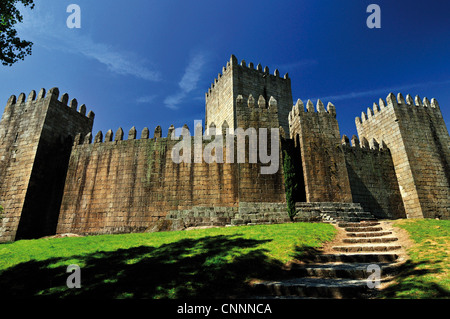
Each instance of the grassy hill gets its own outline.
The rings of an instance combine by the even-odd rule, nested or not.
[[[0,296],[10,298],[42,297],[125,298],[201,298],[226,297],[242,293],[245,289],[245,282],[252,277],[264,278],[277,270],[285,263],[295,258],[304,251],[320,247],[324,242],[332,240],[336,232],[334,226],[326,224],[294,223],[290,224],[232,227],[173,232],[115,235],[90,236],[75,238],[60,238],[20,241],[0,245]],[[81,289],[67,289],[66,281],[70,273],[66,273],[67,267],[72,264],[77,264],[81,269]]]

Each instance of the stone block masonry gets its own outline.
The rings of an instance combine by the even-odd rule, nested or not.
[[[260,96],[268,103],[271,96],[277,101],[278,113],[274,115],[285,132],[289,135],[289,130],[288,115],[293,105],[291,87],[291,81],[287,73],[281,78],[279,71],[275,70],[271,75],[268,67],[262,68],[261,63],[255,67],[253,63],[247,64],[243,59],[239,65],[236,57],[232,55],[226,66],[214,81],[205,96],[206,101],[205,122],[208,128],[213,123],[217,126],[226,121],[231,129],[235,129],[240,126],[238,122],[238,116],[241,114],[237,108],[236,102],[239,95],[242,95],[246,102],[250,95],[254,98],[256,107]]]
[[[305,111],[303,102],[299,99],[289,115],[290,133],[291,138],[296,142],[296,147],[300,150],[306,191],[306,198],[308,202],[352,202],[352,196],[351,191],[344,154],[340,146],[340,136],[338,123],[336,119],[336,111],[334,105],[329,103],[326,111],[322,102],[318,99],[317,106],[317,113],[311,101],[307,101],[306,111]]]
[[[0,241],[6,241],[24,238],[31,238],[49,235],[55,233],[66,173],[73,140],[76,134],[82,132],[86,134],[92,130],[94,113],[90,112],[86,117],[86,106],[82,104],[77,111],[78,104],[76,99],[71,100],[69,105],[69,97],[65,93],[58,101],[59,91],[56,87],[47,92],[43,89],[37,94],[33,91],[26,97],[22,92],[17,99],[14,95],[9,99],[0,123],[0,195],[1,203],[5,209],[0,228]]]
[[[342,141],[342,149],[344,153],[353,201],[360,204],[366,211],[371,212],[376,218],[386,218],[393,219],[406,217],[404,206],[400,192],[390,151],[385,144],[379,145],[377,141],[373,140],[371,147],[365,138],[360,142],[356,136],[352,136],[351,145],[347,136],[344,135]]]
[[[433,98],[431,102],[426,98],[422,100],[416,95],[415,102],[409,94],[405,99],[400,92],[396,98],[391,92],[388,96],[386,101],[380,99],[379,104],[374,104],[373,109],[367,108],[367,115],[363,112],[361,118],[356,118],[356,125],[360,139],[384,141],[391,151],[400,190],[408,217],[443,218],[450,219],[450,138],[437,101]]]
[[[171,152],[178,141],[160,135],[160,129],[155,130],[154,138],[148,138],[148,129],[144,129],[141,140],[135,140],[135,129],[131,128],[128,140],[122,140],[123,132],[120,128],[114,140],[111,131],[106,134],[107,139],[103,142],[99,133],[92,144],[90,135],[85,138],[77,137],[70,158],[58,226],[57,233],[99,234],[149,231],[157,227],[170,211],[189,209],[194,206],[217,207],[238,207],[240,202],[285,202],[283,170],[271,175],[261,175],[260,169],[261,163],[231,163],[226,163],[227,149],[223,153],[223,163],[195,163],[192,151],[190,163],[174,163]],[[189,137],[193,150],[195,137]],[[226,136],[220,135],[215,137],[226,140]],[[237,151],[235,146],[233,151],[236,159]],[[171,136],[172,128],[167,135]],[[84,143],[78,145],[78,140]],[[204,151],[206,142],[202,146]]]

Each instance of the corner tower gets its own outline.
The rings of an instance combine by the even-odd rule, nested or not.
[[[418,95],[414,100],[408,93],[406,100],[400,92],[396,98],[391,92],[385,101],[381,98],[378,104],[374,103],[373,108],[367,108],[367,114],[363,112],[361,118],[356,118],[356,126],[360,139],[365,138],[369,141],[373,139],[385,142],[391,151],[396,174],[406,213],[409,218],[437,218],[450,219],[450,138],[437,101],[433,98],[430,102],[426,97],[422,101]]]
[[[23,92],[17,98],[13,95],[8,101],[0,122],[0,204],[5,208],[0,220],[0,242],[39,237],[55,233],[66,175],[73,139],[77,133],[88,134],[92,129],[95,114],[91,112],[86,116],[86,106],[82,105],[78,108],[77,99],[72,99],[69,104],[69,94],[63,94],[59,100],[59,91],[56,87],[47,92],[43,89],[37,94],[32,90],[27,99]]]
[[[274,74],[270,74],[267,66],[263,69],[260,63],[255,68],[252,62],[247,64],[243,59],[239,65],[236,57],[232,55],[230,60],[212,84],[205,96],[206,102],[205,121],[208,128],[213,122],[218,128],[225,120],[231,130],[242,126],[239,122],[239,109],[237,106],[238,96],[241,96],[244,101],[248,101],[252,96],[257,102],[261,96],[267,103],[272,96],[277,102],[278,113],[273,115],[278,117],[279,124],[289,136],[289,128],[288,115],[292,108],[293,103],[291,87],[291,81],[287,73],[281,78],[279,71],[275,69]]]

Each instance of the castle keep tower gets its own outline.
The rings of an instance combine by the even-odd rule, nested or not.
[[[426,98],[422,100],[416,95],[415,102],[409,94],[405,98],[399,93],[397,98],[390,92],[386,102],[380,98],[379,104],[374,103],[373,109],[367,108],[367,114],[363,112],[361,118],[357,117],[356,122],[357,129],[360,139],[364,138],[370,141],[374,138],[379,141],[384,141],[391,151],[401,194],[408,217],[413,218],[423,217],[428,218],[440,217],[446,219],[450,219],[450,138],[437,101],[433,98],[431,102]]]
[[[205,121],[207,128],[213,123],[219,128],[225,120],[228,124],[230,129],[234,130],[239,127],[243,127],[247,124],[239,122],[239,111],[237,108],[237,99],[240,94],[245,102],[254,99],[253,104],[258,107],[261,96],[268,105],[271,97],[277,101],[278,113],[277,117],[279,124],[289,136],[289,129],[288,116],[293,104],[291,86],[291,81],[287,74],[282,78],[276,69],[273,75],[269,73],[269,69],[267,66],[263,69],[259,63],[255,69],[253,63],[246,64],[244,60],[239,64],[236,57],[232,55],[230,60],[215,80],[205,95],[206,101]]]
[[[39,237],[55,233],[71,148],[75,135],[80,132],[85,134],[91,131],[95,114],[91,112],[86,116],[86,108],[83,104],[77,112],[77,101],[73,99],[68,107],[69,98],[66,93],[58,100],[59,92],[57,88],[52,88],[46,96],[44,88],[37,95],[33,90],[26,99],[24,92],[17,97],[12,95],[8,101],[0,123],[0,194],[1,204],[4,208],[3,216],[0,220],[0,241],[9,241],[18,239]]]

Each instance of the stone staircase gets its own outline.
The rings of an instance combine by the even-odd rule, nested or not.
[[[373,267],[377,268],[381,271],[379,280],[380,284],[384,284],[392,278],[405,258],[401,245],[397,244],[398,239],[393,234],[391,227],[388,223],[375,221],[370,216],[369,219],[356,222],[345,221],[346,218],[335,220],[339,238],[338,242],[327,248],[325,253],[306,254],[282,273],[279,280],[265,281],[254,281],[251,286],[258,298],[334,298],[338,299],[345,298],[371,298],[377,295],[378,289],[368,286],[372,283]]]

